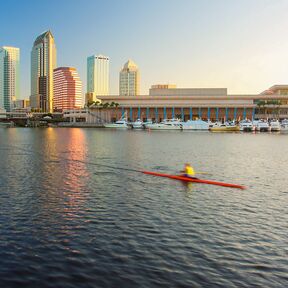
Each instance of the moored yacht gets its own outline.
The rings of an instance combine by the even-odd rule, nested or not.
[[[110,123],[104,124],[104,127],[107,128],[124,129],[130,128],[128,126],[128,124],[127,119],[125,118],[121,118],[121,119],[117,121],[114,123]]]
[[[209,123],[200,119],[196,120],[189,120],[185,122],[182,122],[182,129],[185,130],[208,130],[209,128]]]
[[[255,121],[256,129],[256,131],[263,132],[268,132],[270,131],[270,127],[267,121],[263,120],[258,120],[260,121]]]
[[[4,128],[8,128],[16,126],[15,125],[13,121],[9,122],[0,122],[0,129],[1,127]]]
[[[147,129],[147,126],[153,124],[153,121],[150,119],[145,119],[147,120],[143,122],[143,128],[146,129]]]
[[[282,129],[281,128],[280,124],[278,120],[272,120],[270,123],[270,128],[271,132],[278,132]]]
[[[136,121],[131,123],[131,127],[134,129],[142,129],[143,127],[143,121],[142,120],[138,118]]]
[[[255,127],[251,121],[249,120],[243,120],[239,123],[240,127],[240,131],[247,132],[251,132],[255,131]]]
[[[239,126],[238,126],[233,123],[228,123],[226,122],[222,124],[217,122],[215,123],[209,127],[210,131],[213,132],[235,132],[240,131],[240,130]]]
[[[181,130],[182,128],[182,122],[181,122],[177,119],[164,119],[162,122],[158,123],[149,124],[145,125],[147,129],[154,130]]]
[[[280,129],[281,133],[288,133],[288,119],[284,119],[284,121],[283,119],[280,126],[282,128]]]

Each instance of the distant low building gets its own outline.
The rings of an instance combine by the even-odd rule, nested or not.
[[[30,107],[30,100],[28,99],[20,99],[22,100],[18,100],[14,101],[14,110],[15,108],[17,109],[22,108],[26,108]]]
[[[180,118],[184,120],[195,119],[212,120],[210,121],[221,120],[237,120],[246,119],[277,118],[281,119],[288,118],[288,85],[276,85],[268,89],[270,93],[258,94],[248,94],[242,95],[232,94],[227,94],[227,88],[180,88],[158,87],[150,90],[150,95],[145,95],[133,96],[115,95],[103,96],[99,97],[104,103],[109,102],[115,102],[119,103],[119,107],[110,110],[114,118],[120,119],[122,115],[126,114],[129,120],[133,121],[140,117],[142,120],[151,119],[154,121],[160,121],[167,118]]]
[[[154,84],[156,85],[152,85],[150,89],[174,89],[178,87],[174,84]]]

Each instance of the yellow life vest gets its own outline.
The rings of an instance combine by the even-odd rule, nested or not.
[[[194,169],[190,166],[186,166],[185,169],[185,174],[190,176],[194,176],[195,174]]]

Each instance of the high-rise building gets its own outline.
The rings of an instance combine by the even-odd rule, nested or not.
[[[56,49],[53,35],[52,35],[51,31],[46,31],[36,38],[31,53],[31,90],[30,103],[32,108],[36,108],[46,112],[52,112],[53,106],[53,71],[56,67]]]
[[[87,94],[92,93],[93,93],[93,101],[97,100],[97,96],[105,95],[109,95],[109,57],[102,55],[94,55],[87,58]]]
[[[119,92],[120,96],[135,96],[140,94],[140,74],[137,66],[132,60],[128,60],[120,72],[119,83]]]
[[[54,94],[53,107],[54,111],[58,111],[69,110],[83,107],[82,98],[82,83],[79,77],[76,69],[72,67],[60,67],[55,69],[54,70],[53,78],[54,84]]]
[[[13,101],[19,99],[20,93],[20,52],[19,48],[12,47],[8,47],[4,46],[5,47],[0,48],[0,108],[4,108],[8,112],[12,111],[13,105]]]

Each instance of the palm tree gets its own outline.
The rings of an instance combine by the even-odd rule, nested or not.
[[[115,107],[115,102],[113,100],[110,104],[111,109],[112,108]]]
[[[259,114],[263,114],[262,113],[266,114],[266,104],[267,104],[265,100],[259,100],[258,102],[257,100],[257,105],[259,110]],[[261,107],[265,108],[264,111],[262,109],[261,111]]]
[[[109,102],[107,102],[103,104],[103,108],[107,109],[109,106],[110,105]],[[101,104],[102,104],[102,103],[101,102]]]

